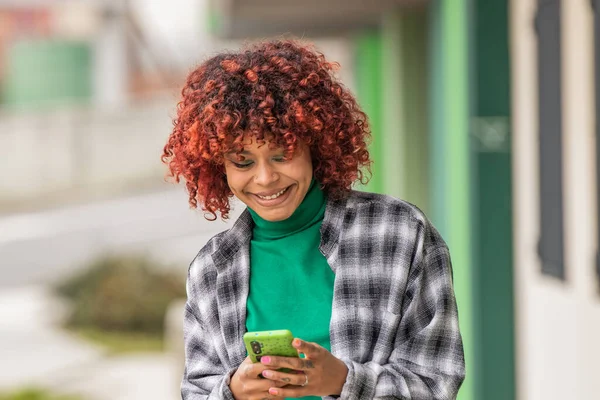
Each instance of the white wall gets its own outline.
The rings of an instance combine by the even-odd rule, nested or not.
[[[41,113],[0,113],[0,206],[32,198],[42,199],[50,194],[64,192],[68,195],[77,188],[91,192],[99,190],[105,193],[119,193],[132,191],[126,187],[145,182],[156,182],[154,186],[160,186],[166,169],[160,162],[163,147],[172,128],[171,119],[175,113],[176,98],[163,98],[150,102],[140,103],[119,109],[106,109],[78,107]]]
[[[594,275],[594,263],[596,251],[595,148],[594,130],[593,19],[589,0],[562,1],[563,156],[565,255],[566,282],[541,275],[541,266],[536,250],[539,237],[539,197],[537,79],[537,48],[533,23],[537,4],[537,0],[511,0],[512,111],[513,121],[514,215],[516,319],[518,398],[526,400],[581,399],[600,398],[600,295],[596,290],[597,281]]]

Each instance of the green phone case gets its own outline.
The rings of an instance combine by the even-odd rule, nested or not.
[[[288,330],[275,330],[272,331],[248,332],[244,334],[243,339],[248,354],[253,362],[259,362],[261,357],[267,355],[291,357],[298,357],[298,351],[292,346],[293,334]]]

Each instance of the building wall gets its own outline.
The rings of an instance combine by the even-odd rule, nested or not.
[[[542,275],[537,249],[539,234],[539,193],[536,35],[533,24],[537,5],[536,0],[513,0],[511,4],[512,102],[513,130],[515,285],[516,306],[518,398],[530,400],[587,399],[597,398],[600,388],[598,361],[600,357],[600,294],[596,291],[597,281],[594,275],[594,264],[596,255],[595,158],[594,126],[593,23],[589,0],[562,1],[562,68],[564,213],[565,233],[565,282]]]
[[[431,219],[446,241],[452,258],[454,285],[459,312],[459,318],[467,368],[467,375],[458,396],[458,400],[471,400],[478,399],[475,389],[481,370],[475,357],[475,347],[476,339],[474,322],[475,305],[473,296],[474,281],[472,215],[473,200],[471,190],[473,184],[471,174],[473,166],[471,161],[469,131],[470,98],[468,25],[470,21],[467,0],[447,1],[436,0],[430,4],[431,50],[430,57],[430,97],[429,122],[430,166],[429,171],[430,181],[429,202],[431,210]]]
[[[0,112],[0,170],[6,172],[6,179],[0,179],[0,211],[5,212],[36,208],[55,202],[64,202],[82,196],[81,201],[96,196],[128,195],[142,188],[167,186],[162,180],[166,169],[160,162],[161,150],[171,130],[171,119],[176,105],[174,99],[162,98],[114,110],[99,109],[88,107],[72,107],[43,112]]]
[[[471,241],[472,255],[474,355],[475,366],[470,374],[475,375],[475,399],[496,400],[515,399],[514,298],[514,274],[512,240],[512,175],[510,145],[510,66],[508,6],[506,0],[471,0],[469,89],[470,97],[470,123],[471,183],[472,205],[471,209],[472,229]]]

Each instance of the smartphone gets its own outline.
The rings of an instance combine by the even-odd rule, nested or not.
[[[254,363],[259,362],[262,356],[273,355],[273,356],[298,357],[298,351],[292,346],[293,336],[289,330],[274,330],[270,331],[248,332],[244,334],[243,339],[248,354]]]

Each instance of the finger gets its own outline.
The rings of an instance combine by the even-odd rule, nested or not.
[[[314,364],[312,360],[293,357],[266,356],[265,356],[261,358],[261,364],[269,367],[269,369],[274,369],[285,368],[305,371],[315,369]]]
[[[285,383],[283,384],[298,385],[303,385],[306,381],[306,375],[303,373],[298,374],[294,372],[295,373],[287,373],[265,369],[262,373],[262,375],[270,380]]]
[[[255,398],[263,400],[285,400],[285,398],[269,393],[268,389],[266,389],[261,391],[258,395],[255,395],[258,397],[253,397],[251,398]],[[274,385],[273,385],[268,388],[274,387]]]
[[[242,375],[247,379],[259,379],[262,377],[261,375],[263,371],[268,367],[264,365],[259,363],[255,363],[249,362],[251,363],[247,364],[242,363],[240,367],[242,370]]]
[[[309,395],[309,394],[306,388],[295,386],[289,386],[285,388],[279,388],[273,387],[269,388],[268,393],[273,396],[284,398],[294,398],[301,397]]]
[[[297,349],[299,353],[303,353],[306,358],[311,359],[318,358],[323,352],[324,348],[316,343],[311,342],[307,342],[296,337],[292,342],[293,347]]]
[[[273,384],[269,387],[284,387],[288,385],[287,383],[279,381],[271,381],[272,383]]]
[[[274,387],[281,387],[279,384],[280,382],[271,381],[267,379],[256,379],[252,380],[245,381],[244,392],[249,396],[257,396],[262,393],[263,394],[267,394],[269,388]]]
[[[240,365],[241,366],[237,369],[241,369],[245,367],[244,366],[248,365],[252,365],[253,363],[250,357],[246,357]]]
[[[268,391],[264,393],[264,397],[261,398],[261,400],[281,400],[285,400],[285,398],[278,396],[271,395]]]
[[[242,376],[245,378],[252,378],[252,372],[253,368],[252,364],[246,364],[242,363],[239,368],[240,371]]]

